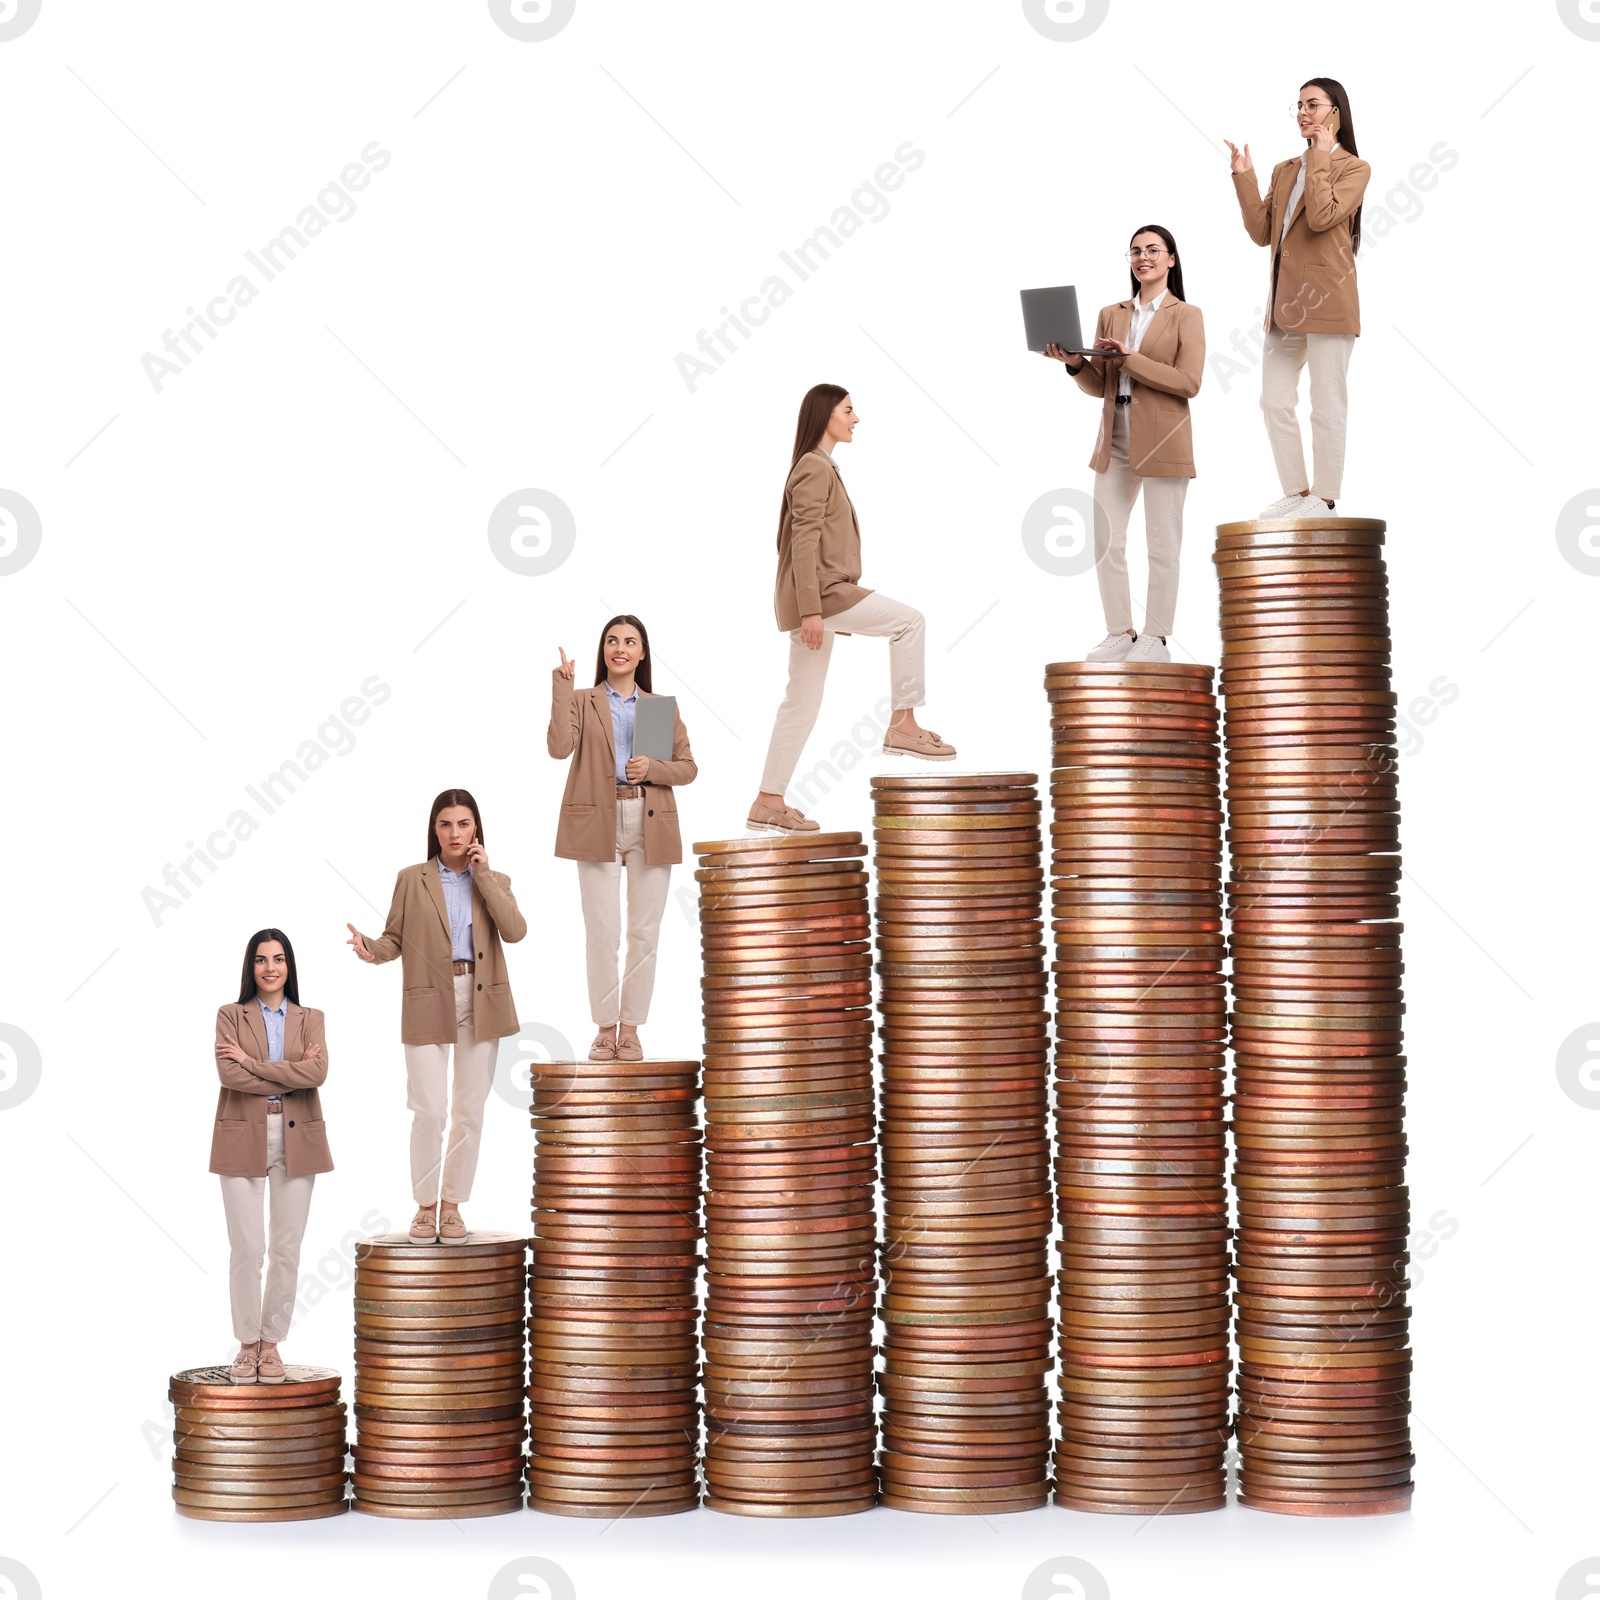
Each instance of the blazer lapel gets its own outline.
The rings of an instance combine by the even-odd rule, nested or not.
[[[286,1011],[284,1037],[284,1059],[289,1060],[302,1060],[305,1053],[304,1026],[304,1014],[303,1009],[291,1002],[286,1002]]]
[[[445,932],[447,949],[450,944],[450,929],[449,918],[438,869],[437,858],[432,858],[421,867],[424,889],[433,903]]]
[[[1289,198],[1299,173],[1299,162],[1291,162],[1286,165],[1275,187],[1272,215],[1276,218],[1276,237],[1272,242],[1275,249],[1280,244],[1285,231],[1284,220]],[[1289,214],[1289,222],[1304,208],[1305,198],[1303,189],[1293,212]]]
[[[614,772],[616,756],[613,725],[604,685],[596,685],[591,690],[589,696],[590,702],[601,725],[611,759],[611,767]]]
[[[263,1061],[268,1060],[270,1048],[260,1007],[256,1000],[252,999],[242,1005],[245,1031],[249,1034],[253,1044],[254,1058]]]

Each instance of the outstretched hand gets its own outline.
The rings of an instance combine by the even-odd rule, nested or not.
[[[1237,174],[1250,172],[1254,171],[1248,142],[1241,149],[1228,140],[1223,140],[1228,147],[1231,154],[1230,169],[1232,173]]]
[[[570,683],[574,681],[575,675],[575,662],[567,657],[564,649],[560,649],[561,664],[557,670],[561,677]]]
[[[353,925],[347,923],[347,927],[352,936],[347,942],[361,960],[369,963],[375,961],[375,957],[363,936]]]

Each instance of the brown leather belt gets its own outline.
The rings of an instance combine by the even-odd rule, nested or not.
[[[283,1109],[281,1100],[274,1100],[269,1098],[267,1104],[267,1113],[270,1115],[276,1114],[281,1116]]]
[[[452,962],[452,973],[457,976],[472,973],[475,969],[475,962],[470,960],[457,960]]]
[[[643,797],[643,787],[636,785],[624,785],[618,784],[616,788],[616,798],[621,799],[630,799]]]

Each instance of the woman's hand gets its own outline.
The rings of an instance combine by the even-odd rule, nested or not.
[[[474,868],[479,867],[489,871],[489,862],[483,846],[476,839],[468,845],[466,853],[469,866]]]
[[[1331,151],[1335,142],[1335,135],[1324,123],[1315,125],[1310,132],[1308,143],[1308,148],[1314,148],[1324,151]]]
[[[1252,172],[1253,168],[1248,143],[1244,145],[1242,151],[1230,141],[1224,140],[1231,152],[1230,169],[1232,173],[1237,174]]]
[[[321,1044],[312,1044],[305,1052],[304,1059],[308,1061],[315,1062],[321,1057],[323,1048]]]
[[[346,924],[352,936],[347,942],[361,960],[370,963],[376,960],[366,942],[363,935],[351,924]]]
[[[802,617],[800,630],[802,642],[808,649],[819,650],[823,642],[824,632],[822,615],[818,613]]]
[[[230,1040],[218,1047],[219,1052],[224,1058],[237,1065],[242,1065],[249,1059],[235,1041]]]
[[[560,649],[561,663],[557,671],[567,682],[573,683],[575,675],[575,661],[569,659],[566,655],[564,649]]]
[[[1107,336],[1099,338],[1095,341],[1095,349],[1105,355],[1108,360],[1124,358],[1131,353],[1124,341]]]
[[[1043,354],[1047,357],[1061,362],[1067,365],[1069,371],[1075,373],[1081,371],[1085,363],[1083,359],[1067,352],[1053,343],[1048,343],[1044,349]]]
[[[628,781],[635,784],[647,781],[651,763],[649,758],[636,756],[630,758],[625,766],[625,774]]]

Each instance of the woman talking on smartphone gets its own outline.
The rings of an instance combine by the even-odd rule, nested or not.
[[[660,923],[667,898],[672,865],[683,860],[673,786],[692,782],[698,773],[683,723],[674,713],[673,752],[670,761],[634,755],[635,719],[640,698],[653,698],[649,634],[638,617],[625,614],[612,618],[603,628],[597,652],[593,687],[574,690],[575,663],[561,650],[561,663],[552,672],[552,707],[546,745],[552,758],[571,757],[554,854],[576,862],[585,924],[588,988],[592,1017],[599,1031],[589,1051],[590,1061],[644,1060],[637,1027],[647,1019],[653,988]],[[627,950],[622,975],[618,972],[624,874],[627,881]]]
[[[1184,299],[1181,265],[1172,233],[1158,225],[1146,225],[1131,237],[1127,256],[1133,295],[1099,311],[1093,357],[1083,358],[1047,344],[1044,355],[1062,361],[1082,391],[1101,401],[1101,420],[1091,467],[1095,474],[1096,566],[1107,630],[1107,637],[1087,653],[1088,661],[1168,662],[1179,580],[1183,506],[1189,480],[1195,476],[1188,400],[1198,392],[1204,368],[1205,346],[1202,312]],[[1133,505],[1143,493],[1148,559],[1148,588],[1143,629],[1133,627],[1126,560],[1126,533]],[[1103,517],[1107,543],[1099,549]]]
[[[277,1346],[287,1333],[296,1298],[299,1254],[316,1175],[333,1170],[317,1091],[328,1073],[323,1012],[301,1006],[293,945],[281,930],[267,927],[252,935],[245,949],[238,1002],[218,1008],[214,1057],[221,1082],[209,1169],[219,1175],[230,1240],[230,1296],[235,1336],[241,1345],[229,1371],[234,1383],[284,1382],[287,1374]]]
[[[370,940],[349,923],[350,945],[362,962],[381,963],[401,957],[403,989],[401,1031],[407,1068],[408,1106],[413,1112],[410,1159],[414,1195],[419,1207],[408,1234],[415,1243],[463,1243],[468,1236],[459,1206],[469,1198],[478,1160],[485,1103],[493,1081],[499,1039],[519,1031],[501,940],[515,944],[527,931],[506,876],[489,868],[478,804],[468,791],[450,788],[436,797],[431,809],[426,861],[399,872],[383,936]]]
[[[1262,368],[1262,409],[1283,495],[1260,512],[1262,519],[1316,517],[1331,514],[1341,491],[1348,415],[1347,369],[1360,328],[1356,257],[1360,242],[1362,200],[1372,169],[1359,159],[1348,96],[1340,81],[1324,77],[1303,84],[1294,109],[1303,152],[1274,166],[1265,199],[1259,194],[1248,143],[1241,149],[1228,140],[1233,180],[1246,231],[1254,242],[1271,250],[1272,260]],[[1297,413],[1301,369],[1309,368],[1313,472],[1308,480]]]

